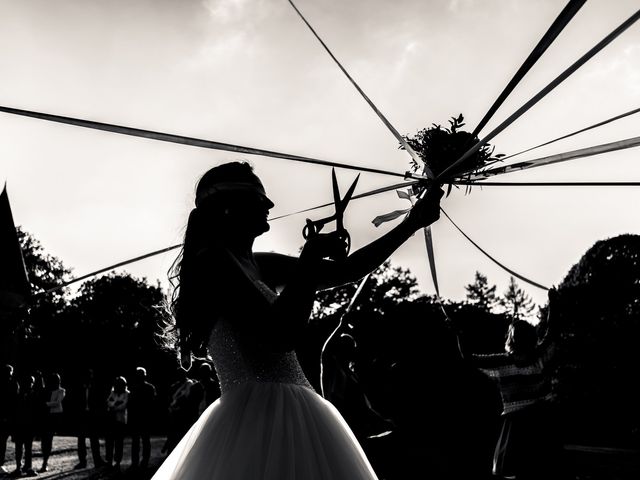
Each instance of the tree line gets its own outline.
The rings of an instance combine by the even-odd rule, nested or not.
[[[533,320],[547,307],[537,306],[513,278],[502,295],[480,271],[466,287],[466,298],[461,301],[444,300],[442,305],[434,296],[421,294],[414,276],[409,271],[386,263],[370,276],[359,299],[324,351],[324,372],[334,400],[358,435],[365,439],[386,432],[406,432],[405,438],[419,437],[429,443],[437,433],[453,442],[451,424],[438,426],[442,418],[476,427],[476,437],[468,435],[469,443],[492,431],[490,425],[480,428],[483,419],[494,419],[499,412],[499,400],[489,382],[456,357],[455,341],[449,330],[450,320],[457,326],[469,349],[478,353],[502,352],[507,328],[514,317]],[[640,417],[635,406],[640,403],[635,382],[640,355],[640,236],[624,235],[596,243],[557,286],[562,301],[557,313],[561,331],[553,382],[560,406],[565,410],[566,436],[570,441],[593,443],[640,443]],[[119,375],[132,375],[136,367],[145,366],[161,397],[174,380],[178,366],[177,355],[161,341],[168,317],[164,307],[166,296],[160,285],[119,272],[87,280],[75,293],[68,290],[34,296],[28,314],[0,326],[2,336],[12,337],[11,347],[1,353],[3,363],[14,363],[17,371],[37,370],[60,371],[67,382],[74,382],[88,366],[109,381]],[[296,349],[312,384],[320,391],[320,353],[328,336],[336,329],[356,286],[348,285],[320,293],[306,332]],[[70,271],[61,260],[48,254],[33,236],[19,229],[19,238],[34,293],[43,292],[69,279]],[[469,414],[469,395],[476,399],[474,423],[461,417]],[[418,393],[418,383],[433,393],[426,398]],[[435,415],[447,411],[450,416]]]

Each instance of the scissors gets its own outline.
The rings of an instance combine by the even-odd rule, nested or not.
[[[329,256],[334,259],[346,257],[350,250],[351,242],[350,235],[344,227],[343,220],[344,212],[348,204],[352,197],[360,176],[359,174],[346,192],[344,198],[340,198],[340,192],[334,168],[332,170],[332,184],[335,209],[335,214],[328,217],[313,221],[307,218],[306,223],[303,229],[303,236],[306,240],[318,236],[325,225],[330,222],[335,220],[336,224],[336,231],[339,237],[344,243],[344,249],[335,253]]]

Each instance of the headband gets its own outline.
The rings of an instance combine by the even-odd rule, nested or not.
[[[256,192],[265,197],[267,197],[265,190],[261,183],[257,182],[220,182],[222,183],[217,183],[200,192],[196,196],[195,203],[197,208],[206,198],[218,193],[240,191],[251,191]]]

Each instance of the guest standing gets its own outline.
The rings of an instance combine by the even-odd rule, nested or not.
[[[494,475],[514,477],[520,479],[556,478],[562,467],[559,460],[558,436],[554,434],[556,423],[553,419],[554,413],[549,365],[554,353],[557,334],[557,326],[552,319],[552,305],[557,303],[558,293],[552,288],[549,292],[549,303],[545,334],[539,339],[535,327],[526,321],[517,319],[510,325],[505,346],[505,352],[488,355],[472,355],[473,363],[498,384],[503,406],[501,432],[494,452],[493,467]]]
[[[94,466],[97,467],[103,466],[105,463],[101,456],[100,447],[99,435],[102,425],[104,398],[94,378],[94,373],[92,369],[88,369],[85,373],[79,391],[80,396],[79,401],[79,415],[77,444],[77,448],[79,463],[73,468],[78,469],[82,469],[87,467],[87,454],[86,439],[89,438],[90,445]]]
[[[115,463],[115,468],[119,470],[123,454],[123,442],[127,421],[127,408],[129,397],[129,392],[125,378],[121,376],[115,379],[113,387],[107,399],[107,410],[108,414],[107,425],[106,452],[106,462],[111,467],[113,460]]]
[[[48,471],[48,461],[52,451],[52,442],[55,434],[61,423],[63,411],[63,407],[62,403],[65,397],[66,393],[65,389],[61,387],[61,376],[57,373],[52,373],[47,379],[45,387],[46,409],[43,424],[43,431],[41,435],[41,447],[43,458],[43,462],[39,471],[44,472]]]
[[[6,451],[6,444],[13,428],[12,422],[13,414],[15,408],[19,390],[19,387],[13,376],[13,366],[8,364],[3,366],[0,373],[0,473],[8,473],[8,471],[4,466]]]
[[[15,412],[15,429],[13,434],[13,438],[15,443],[15,454],[16,468],[14,475],[19,476],[24,473],[27,476],[35,476],[38,474],[33,470],[32,463],[32,447],[35,427],[34,420],[37,407],[38,409],[36,394],[34,387],[35,380],[33,376],[25,376],[20,383],[20,389]],[[21,464],[24,453],[24,465]]]
[[[128,407],[128,416],[132,442],[131,452],[132,463],[131,467],[135,468],[139,467],[146,468],[148,465],[150,454],[150,432],[155,415],[155,407],[156,391],[155,386],[147,381],[147,374],[146,369],[139,366],[136,370],[130,393]],[[142,443],[142,458],[140,461],[140,443]]]

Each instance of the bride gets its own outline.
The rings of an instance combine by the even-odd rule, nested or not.
[[[344,480],[375,479],[376,475],[353,434],[337,410],[313,390],[299,364],[295,354],[296,338],[308,319],[316,291],[355,281],[374,269],[415,232],[438,219],[441,190],[436,188],[419,201],[405,220],[380,238],[340,261],[326,259],[338,250],[344,250],[344,238],[338,233],[313,236],[307,241],[299,258],[272,253],[253,253],[254,238],[269,230],[268,214],[273,205],[259,179],[247,163],[233,162],[214,167],[201,178],[196,189],[195,207],[189,215],[181,257],[174,270],[178,283],[171,304],[183,362],[194,356],[211,356],[221,385],[222,396],[205,411],[156,472],[153,480]]]

